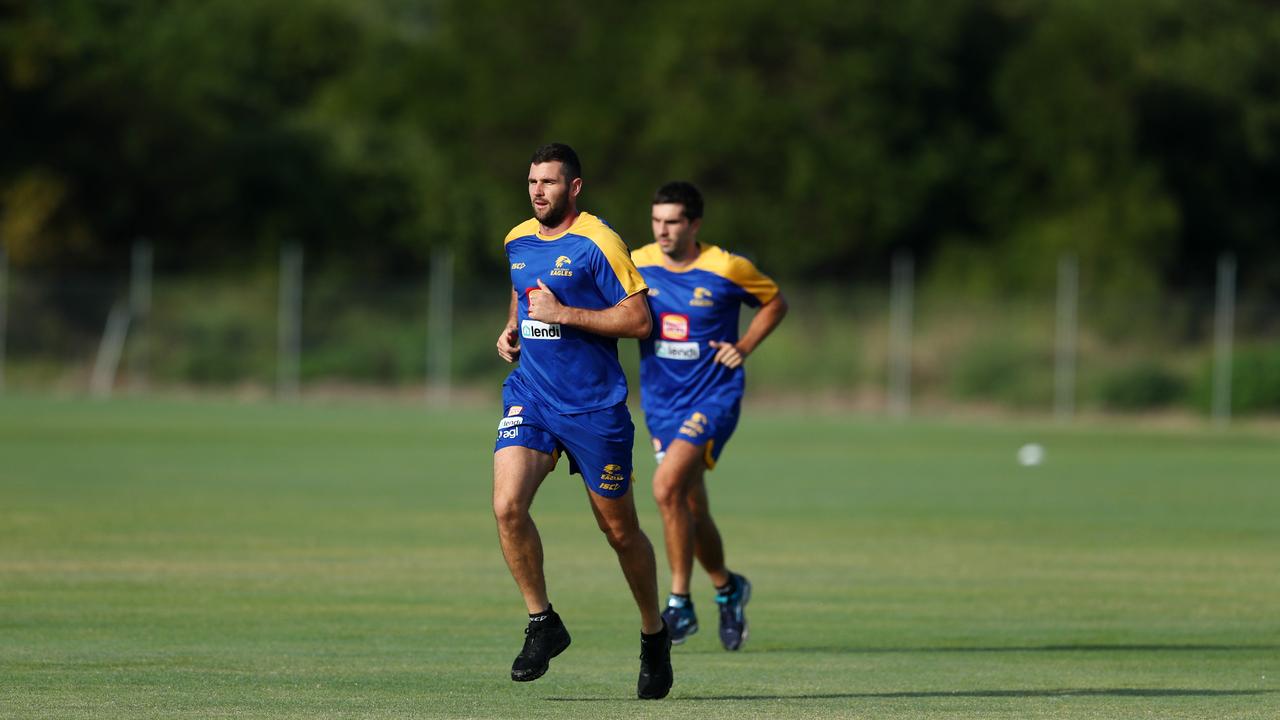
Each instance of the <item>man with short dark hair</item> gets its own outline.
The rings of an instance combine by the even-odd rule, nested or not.
[[[636,694],[643,699],[665,698],[673,682],[669,635],[659,609],[653,547],[639,526],[632,489],[633,426],[626,403],[627,383],[617,357],[617,337],[647,337],[652,322],[643,296],[647,288],[618,235],[600,219],[576,207],[582,186],[581,163],[568,145],[550,143],[532,154],[527,186],[535,217],[515,227],[505,238],[512,288],[508,323],[497,340],[497,353],[509,363],[520,362],[503,384],[503,413],[495,445],[493,503],[503,555],[526,603],[529,619],[524,646],[512,665],[511,679],[531,682],[546,673],[550,661],[570,645],[569,633],[550,603],[543,568],[543,546],[529,511],[536,491],[563,453],[569,457],[569,473],[581,473],[596,520],[616,553],[641,617],[641,665]]]
[[[674,644],[682,643],[699,628],[689,588],[695,555],[717,589],[716,601],[720,612],[719,638],[726,650],[740,650],[749,633],[744,610],[752,591],[748,579],[726,568],[722,540],[710,512],[704,473],[713,468],[737,425],[744,388],[744,360],[783,319],[788,307],[776,284],[745,258],[697,241],[703,214],[702,194],[690,182],[667,182],[656,192],[652,204],[652,228],[655,241],[631,254],[649,287],[648,301],[655,324],[650,335],[640,342],[642,405],[659,464],[653,479],[654,496],[661,512],[672,584],[664,618]],[[740,339],[737,327],[742,304],[759,308]]]

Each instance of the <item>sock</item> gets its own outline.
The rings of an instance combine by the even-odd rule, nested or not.
[[[554,611],[550,603],[545,610],[539,613],[529,613],[529,619],[530,623],[543,621],[555,615]]]
[[[716,589],[718,594],[723,595],[729,595],[735,590],[737,585],[735,576],[731,573],[730,574],[729,581],[723,586],[717,586]]]
[[[687,605],[691,602],[691,595],[689,594],[669,593],[668,606],[671,607],[683,607]]]

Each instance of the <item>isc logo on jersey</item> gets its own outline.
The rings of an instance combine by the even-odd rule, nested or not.
[[[572,264],[571,258],[562,255],[557,258],[555,262],[555,268],[549,272],[553,276],[570,277],[573,275],[573,271],[565,266]]]
[[[521,326],[521,336],[526,339],[551,340],[559,340],[563,336],[560,324],[550,324],[535,320],[527,319],[522,321]]]

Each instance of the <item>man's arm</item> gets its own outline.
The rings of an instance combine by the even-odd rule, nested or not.
[[[508,323],[499,336],[497,343],[498,354],[508,363],[514,363],[519,359],[520,349],[519,334],[517,330],[517,310],[518,296],[513,288],[509,312]]]
[[[785,316],[789,307],[782,293],[778,292],[773,299],[761,306],[749,324],[746,332],[736,344],[711,340],[710,346],[718,349],[714,360],[732,368],[738,367],[779,324]]]
[[[591,310],[563,305],[539,277],[539,289],[531,291],[529,297],[529,318],[544,322],[566,325],[591,333],[610,337],[627,338],[645,338],[651,333],[652,323],[645,294],[638,292],[624,299],[615,306],[601,310]]]

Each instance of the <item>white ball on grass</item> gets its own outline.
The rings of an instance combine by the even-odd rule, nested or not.
[[[1019,464],[1025,467],[1038,466],[1044,461],[1045,453],[1043,446],[1037,443],[1028,443],[1019,448],[1017,455],[1017,460]]]

